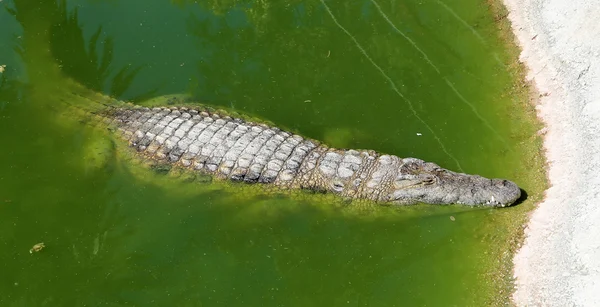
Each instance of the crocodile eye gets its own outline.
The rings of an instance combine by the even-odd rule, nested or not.
[[[344,187],[344,184],[340,182],[334,182],[332,186],[333,190],[337,192],[342,192]]]
[[[430,177],[428,178],[427,178],[423,180],[423,184],[428,185],[433,184],[435,183],[435,179],[434,177]]]

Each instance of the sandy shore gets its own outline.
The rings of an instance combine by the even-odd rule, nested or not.
[[[525,231],[526,237],[524,244],[514,257],[516,288],[512,298],[517,306],[600,306],[600,175],[600,71],[600,0],[503,0],[510,12],[509,18],[522,50],[521,59],[529,69],[529,75],[541,94],[537,107],[538,113],[547,126],[544,144],[549,164],[549,176],[551,188],[547,190],[546,198],[533,213]]]

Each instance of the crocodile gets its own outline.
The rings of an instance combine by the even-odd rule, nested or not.
[[[161,101],[169,101],[164,106],[146,107],[123,103],[111,103],[94,113],[100,116],[113,131],[144,159],[207,174],[217,179],[269,185],[282,189],[301,189],[336,194],[345,199],[372,201],[376,203],[404,205],[419,203],[438,204],[460,204],[472,206],[505,207],[513,204],[521,197],[521,190],[514,182],[503,179],[490,179],[479,176],[450,171],[434,163],[410,157],[403,158],[370,150],[361,150],[332,148],[318,141],[277,128],[272,125],[246,119],[206,107],[177,103],[185,100],[177,96],[167,97]]]
[[[67,76],[52,53],[56,46],[51,46],[54,20],[61,13],[46,13],[64,9],[44,1],[44,10],[30,10],[19,1],[16,10],[11,10],[24,29],[19,50],[28,71],[29,82],[34,96],[54,107],[54,103],[59,101],[69,107],[58,109],[64,112],[73,107],[87,118],[91,116],[101,121],[143,159],[168,169],[177,166],[225,180],[267,185],[284,189],[305,189],[336,194],[346,199],[372,201],[376,203],[404,205],[418,203],[441,204],[460,204],[472,206],[504,207],[512,205],[521,197],[521,190],[514,182],[502,179],[492,179],[447,170],[434,163],[408,157],[403,158],[368,150],[337,149],[312,139],[279,129],[272,125],[200,106],[192,106],[186,102],[177,105],[179,98],[158,99],[165,104],[152,107],[135,105],[106,96]],[[36,94],[37,87],[57,90],[56,95],[48,96],[43,90]]]

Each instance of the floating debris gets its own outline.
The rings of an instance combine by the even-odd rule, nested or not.
[[[39,252],[43,249],[45,248],[45,244],[42,242],[43,243],[39,243],[35,244],[29,251],[31,255],[32,254],[35,252]]]
[[[5,71],[6,67],[6,65],[0,65],[0,73],[3,73]]]
[[[416,133],[417,136],[422,136],[422,133]]]
[[[450,220],[453,221],[455,221],[455,217],[454,216],[450,216]]]

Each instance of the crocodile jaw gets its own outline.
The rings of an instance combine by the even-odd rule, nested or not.
[[[462,204],[472,206],[505,207],[511,205],[521,197],[521,190],[514,182],[502,179],[490,179],[479,176],[453,172],[442,168],[432,163],[428,163],[415,159],[410,161],[410,172],[401,171],[394,183],[394,190],[389,195],[389,201],[401,204],[417,203],[419,202],[433,204]]]
[[[474,206],[480,205],[494,207],[504,207],[512,205],[515,202],[521,197],[521,189],[513,182],[508,180],[498,179],[489,179],[479,176],[475,176],[465,175],[469,177],[469,184],[466,188],[461,184],[462,189],[457,203]]]

